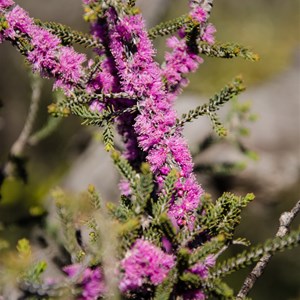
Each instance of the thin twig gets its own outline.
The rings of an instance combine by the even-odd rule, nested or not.
[[[28,114],[23,128],[19,136],[12,146],[10,152],[10,158],[19,158],[22,156],[30,136],[32,131],[33,125],[37,116],[38,109],[41,96],[42,82],[37,75],[33,75],[31,86],[32,90],[31,101]],[[4,166],[4,176],[6,177],[14,175],[15,170],[16,166],[14,162],[10,159]]]
[[[48,119],[48,120],[44,127],[43,127],[38,131],[31,135],[28,140],[28,146],[35,146],[50,135],[56,130],[61,123],[63,119],[62,117],[54,117],[50,116]]]
[[[251,272],[247,277],[244,282],[241,289],[238,294],[236,299],[244,299],[248,294],[254,285],[257,279],[261,276],[263,272],[270,260],[272,256],[271,254],[265,254],[258,262]],[[292,209],[291,211],[282,213],[279,220],[280,224],[279,228],[276,234],[276,237],[282,237],[286,235],[289,231],[289,227],[291,223],[299,212],[300,210],[300,199]]]

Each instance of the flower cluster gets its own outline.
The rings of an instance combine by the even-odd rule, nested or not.
[[[135,243],[131,249],[127,253],[125,257],[121,262],[121,268],[124,274],[120,283],[120,291],[125,292],[141,288],[143,284],[148,283],[155,285],[160,284],[166,277],[169,272],[175,265],[175,260],[174,256],[165,253],[160,249],[155,246],[149,242],[145,240],[139,239]]]
[[[0,0],[0,11],[4,10],[4,9],[8,8],[14,4],[15,3],[11,0]]]
[[[15,4],[13,3],[15,2],[6,0],[7,1],[1,1],[0,7],[7,23],[7,28],[1,31],[1,36],[0,41],[6,39],[18,45],[21,51],[25,51],[27,59],[32,65],[34,70],[39,72],[46,77],[54,77],[56,80],[54,86],[56,88],[61,88],[68,94],[80,81],[84,74],[82,65],[86,60],[86,56],[83,54],[76,53],[72,47],[62,46],[60,40],[54,35],[48,31],[34,24],[33,19],[29,17],[28,13],[18,5],[14,6],[12,10],[6,12],[5,9]],[[22,38],[25,42],[21,45],[17,42],[18,38]]]
[[[183,78],[183,74],[186,74],[195,71],[198,67],[199,64],[203,62],[203,59],[196,54],[191,51],[187,45],[185,39],[178,39],[175,35],[167,40],[167,46],[172,49],[173,49],[173,53],[166,53],[165,58],[166,63],[163,74],[166,79],[168,83],[168,87],[170,91],[177,92],[182,87],[187,86],[188,82],[186,78]]]
[[[82,290],[79,300],[93,300],[97,299],[102,295],[103,295],[105,291],[105,287],[101,271],[98,267],[94,269],[88,268],[82,270],[82,274],[80,273],[82,268],[80,264],[73,264],[63,268],[64,272],[71,278],[76,278],[78,275],[78,283]]]

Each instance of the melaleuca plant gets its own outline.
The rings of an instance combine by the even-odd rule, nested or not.
[[[30,18],[27,12],[11,0],[0,0],[0,41],[8,41],[23,55],[33,71],[43,77],[54,79],[54,88],[62,91],[65,95],[49,106],[49,112],[55,117],[64,117],[73,114],[81,118],[83,124],[102,127],[105,149],[110,152],[113,162],[123,177],[119,185],[122,194],[119,203],[104,202],[92,185],[77,200],[58,189],[53,192],[63,235],[62,242],[69,255],[70,263],[62,267],[65,277],[61,282],[41,276],[46,267],[44,262],[32,262],[30,246],[26,240],[21,240],[18,246],[19,258],[26,257],[27,266],[19,270],[18,281],[20,289],[28,299],[205,299],[211,297],[219,299],[234,299],[234,291],[222,281],[225,276],[276,252],[299,244],[300,229],[275,238],[225,261],[218,263],[218,257],[231,245],[236,243],[247,245],[247,241],[234,237],[234,232],[241,219],[241,212],[254,198],[253,193],[242,197],[226,192],[215,202],[206,194],[194,176],[192,158],[182,132],[184,125],[201,116],[208,116],[216,133],[220,136],[226,136],[226,130],[220,121],[217,112],[223,105],[244,90],[242,80],[238,77],[209,99],[206,103],[178,117],[174,108],[174,102],[188,82],[187,75],[197,70],[205,56],[228,58],[240,57],[256,61],[258,56],[246,48],[237,44],[216,42],[214,38],[215,27],[208,21],[212,7],[212,0],[189,0],[189,13],[147,30],[142,16],[133,0],[84,0],[84,19],[91,24],[91,34],[84,34],[63,25]],[[167,36],[168,51],[162,64],[155,61],[156,52],[151,41],[162,36]],[[95,51],[92,59],[74,50],[72,44],[80,44]],[[116,150],[114,146],[115,131],[123,138],[124,146],[122,150]],[[248,294],[240,292],[238,297],[243,298]],[[9,170],[4,169],[5,177]],[[88,238],[82,239],[87,232]]]

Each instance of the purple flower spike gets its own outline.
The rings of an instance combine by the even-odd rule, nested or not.
[[[13,5],[14,3],[14,1],[10,0],[0,0],[0,11],[1,11]]]
[[[122,279],[120,283],[120,289],[123,293],[140,288],[143,284],[148,283],[152,283],[153,285],[157,285],[161,283],[166,277],[175,264],[175,260],[174,256],[165,253],[154,245],[149,242],[145,240],[139,239],[134,244],[130,251],[128,251],[125,257],[121,262],[121,267],[124,273]]]
[[[198,68],[199,64],[203,62],[203,59],[196,54],[191,52],[186,43],[184,39],[179,40],[177,37],[173,36],[167,40],[167,46],[173,49],[172,53],[166,53],[165,57],[166,63],[163,69],[163,74],[167,81],[168,88],[170,89],[175,96],[180,92],[182,87],[186,86],[188,82],[186,78],[183,77],[183,75],[188,73],[193,72]]]
[[[61,41],[55,36],[46,30],[34,26],[31,32],[32,38],[31,42],[33,47],[32,51],[29,52],[27,57],[28,61],[32,63],[34,71],[37,71],[47,77],[51,75],[51,71],[58,67],[57,66],[58,63],[56,58],[57,52],[58,47]]]
[[[136,119],[130,119],[134,125],[134,132],[123,130],[123,136],[127,137],[127,149],[124,155],[132,160],[136,158],[136,153],[141,152],[138,145],[146,155],[146,159],[155,175],[159,188],[163,186],[164,178],[174,166],[182,176],[182,182],[188,190],[170,205],[170,217],[178,222],[178,225],[187,225],[191,228],[194,221],[193,210],[198,207],[202,190],[192,175],[193,163],[186,143],[179,130],[173,135],[169,135],[176,122],[176,114],[172,105],[180,87],[187,83],[182,75],[195,70],[202,59],[197,55],[190,52],[184,40],[172,38],[168,41],[170,47],[174,49],[173,53],[168,56],[166,68],[162,71],[153,58],[155,53],[147,34],[145,25],[140,15],[127,16],[117,19],[112,11],[110,17],[110,48],[115,61],[118,75],[120,79],[121,90],[140,97],[138,114],[133,117]],[[167,78],[171,91],[166,90],[163,80],[163,76]]]
[[[17,5],[10,11],[6,14],[6,19],[8,23],[9,27],[5,30],[4,35],[4,37],[14,40],[18,32],[30,35],[32,29],[34,25],[32,20],[29,16],[27,12],[19,6]]]
[[[61,47],[58,57],[59,62],[56,67],[53,71],[53,73],[58,75],[59,79],[55,83],[54,87],[56,88],[58,87],[62,88],[66,90],[71,89],[73,85],[79,82],[82,75],[83,75],[83,71],[81,66],[86,60],[86,56],[83,54],[76,53],[72,47]]]
[[[54,87],[61,87],[65,92],[68,95],[73,88],[77,85],[84,74],[82,66],[86,59],[85,55],[74,52],[76,51],[71,47],[61,46],[61,42],[60,39],[48,31],[34,24],[33,19],[29,17],[28,13],[18,5],[4,15],[9,27],[1,32],[0,40],[6,39],[13,41],[21,36],[26,39],[27,45],[26,45],[25,52],[28,60],[32,65],[34,71],[39,71],[43,77],[54,77],[56,80]],[[14,2],[1,0],[0,5],[1,11],[8,6],[12,5]]]

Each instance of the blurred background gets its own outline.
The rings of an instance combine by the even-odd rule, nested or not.
[[[229,141],[221,141],[210,147],[203,148],[203,142],[208,140],[212,133],[210,122],[204,118],[188,126],[185,132],[194,155],[198,178],[204,189],[215,197],[224,191],[233,191],[240,194],[254,192],[257,197],[245,212],[236,236],[247,237],[254,245],[276,234],[280,212],[290,209],[300,197],[300,60],[299,44],[300,30],[300,0],[253,0],[249,1],[229,0],[215,1],[210,21],[217,27],[216,40],[226,42],[235,42],[251,47],[261,58],[255,63],[240,59],[228,60],[204,57],[205,61],[197,73],[190,75],[191,83],[178,100],[177,110],[181,113],[204,102],[238,74],[242,74],[248,90],[239,97],[239,101],[247,106],[251,105],[251,113],[257,116],[256,121],[246,123],[247,131],[240,138],[247,152],[238,151],[229,134]],[[108,156],[103,149],[97,129],[82,127],[78,118],[70,117],[62,121],[58,130],[36,146],[25,150],[28,181],[26,185],[20,180],[5,180],[2,187],[2,198],[0,202],[0,223],[4,229],[0,233],[13,248],[19,238],[32,236],[32,228],[44,222],[44,207],[51,206],[50,191],[57,185],[71,191],[83,191],[89,183],[95,184],[105,199],[112,200],[119,198],[116,189],[117,175]],[[29,70],[20,54],[7,43],[2,43],[0,47],[0,153],[0,163],[4,166],[12,145],[19,135],[25,121],[31,95]],[[254,299],[295,300],[300,298],[300,253],[298,248],[275,256],[266,270],[263,278],[258,281],[250,296]],[[87,33],[88,27],[82,19],[82,9],[80,1],[68,0],[15,1],[29,11],[31,16],[47,21],[57,21]],[[162,20],[178,16],[187,10],[186,1],[178,0],[138,1],[150,27]],[[42,101],[35,129],[41,128],[48,118],[47,107],[53,100],[51,80],[43,80]],[[244,165],[239,171],[225,172],[217,168],[204,169],[205,165],[221,166],[228,162],[233,165]],[[238,290],[247,272],[247,270],[229,278],[231,284]],[[157,61],[163,61],[165,39],[159,39],[154,43],[158,48]],[[228,115],[236,108],[228,103],[221,113],[225,122]],[[299,224],[299,215],[292,226]],[[243,250],[237,247],[236,251]]]

